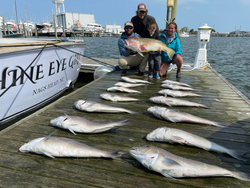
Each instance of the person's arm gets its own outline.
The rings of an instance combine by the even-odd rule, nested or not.
[[[177,39],[176,44],[175,50],[177,56],[177,54],[183,55],[182,54],[181,44],[179,38],[177,37],[176,41]]]
[[[129,53],[128,49],[123,45],[125,44],[124,41],[121,39],[118,40],[118,45],[119,51],[121,56],[127,56],[125,57],[129,56],[131,52]]]

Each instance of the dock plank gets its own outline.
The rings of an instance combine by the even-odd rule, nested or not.
[[[148,107],[157,105],[150,102],[149,97],[158,96],[157,92],[162,89],[161,82],[167,78],[159,80],[152,79],[153,84],[135,88],[143,94],[134,94],[116,93],[142,99],[142,102],[113,102],[104,100],[99,97],[101,93],[107,93],[106,89],[113,86],[116,82],[123,81],[120,77],[120,71],[115,71],[100,79],[96,80],[51,104],[26,118],[1,131],[0,136],[0,187],[71,187],[229,187],[246,188],[250,183],[232,178],[221,177],[197,178],[186,178],[175,180],[168,179],[159,174],[145,168],[129,154],[129,149],[134,146],[151,145],[157,146],[177,155],[215,165],[234,171],[240,171],[250,174],[250,165],[237,160],[228,155],[205,151],[198,148],[157,142],[146,141],[144,137],[153,130],[162,126],[177,128],[199,135],[228,148],[246,151],[250,151],[250,114],[250,102],[244,96],[212,69],[206,70],[197,70],[190,72],[183,72],[180,81],[191,85],[195,90],[194,92],[203,95],[198,98],[188,97],[184,99],[210,106],[210,109],[206,109],[191,107],[173,107],[173,108],[215,121],[225,123],[228,127],[222,128],[205,125],[182,123],[173,123],[158,119],[147,112]],[[66,137],[106,151],[120,150],[122,156],[113,160],[100,158],[58,158],[52,159],[45,156],[29,153],[18,153],[20,146],[35,138],[47,136],[56,130],[53,136]],[[74,135],[69,131],[54,127],[49,124],[50,120],[64,114],[80,116],[94,122],[101,123],[118,121],[129,119],[130,123],[122,127],[97,134],[80,134]],[[120,113],[116,114],[102,113],[89,113],[80,111],[74,108],[74,103],[80,99],[90,100],[109,105],[128,109],[139,112],[135,114]],[[129,77],[148,80],[147,78],[137,77],[133,71],[128,71]],[[175,72],[170,71],[168,79],[175,80]],[[250,153],[243,156],[250,161]]]

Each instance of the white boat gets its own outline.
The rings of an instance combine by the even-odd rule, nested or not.
[[[82,58],[81,53],[83,55],[85,44],[81,43],[53,41],[52,40],[30,39],[10,39],[0,38],[0,102],[1,106],[0,111],[0,124],[8,122],[31,110],[33,110],[47,103],[62,94],[67,89],[71,87],[76,81],[80,70]]]
[[[185,32],[181,32],[179,33],[180,37],[189,37],[189,33]]]
[[[87,26],[83,27],[84,30],[88,32],[104,32],[104,31],[103,27],[99,24],[93,23],[88,23]]]

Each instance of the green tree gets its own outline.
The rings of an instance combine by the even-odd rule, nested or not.
[[[179,30],[182,32],[189,32],[189,31],[188,27],[184,27]]]
[[[192,29],[188,32],[193,33],[194,31],[194,29]]]

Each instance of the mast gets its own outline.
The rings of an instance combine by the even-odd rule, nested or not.
[[[19,25],[18,22],[17,9],[16,0],[15,1],[15,6],[16,18],[16,22],[18,29],[18,33],[20,33]]]

